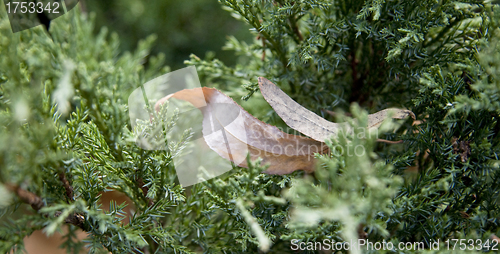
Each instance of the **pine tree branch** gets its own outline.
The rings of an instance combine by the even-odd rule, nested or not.
[[[66,217],[64,221],[65,223],[74,225],[85,231],[89,231],[85,226],[85,218],[82,214],[76,213],[74,213]],[[58,217],[63,213],[59,211],[55,213],[55,217]]]
[[[7,189],[14,193],[25,203],[29,204],[34,210],[38,212],[41,208],[45,206],[42,199],[35,194],[19,187],[18,185],[6,184]]]
[[[154,201],[151,198],[147,197],[148,191],[149,193],[149,189],[144,183],[142,177],[139,177],[137,180],[138,187],[142,190],[144,197],[149,207],[153,206],[154,205]]]
[[[45,205],[42,199],[37,195],[29,191],[22,189],[20,186],[11,184],[6,184],[7,189],[16,194],[22,202],[30,205],[35,211],[39,212]],[[65,223],[71,224],[76,226],[85,231],[89,231],[85,226],[85,218],[82,214],[74,213],[65,218]],[[63,213],[59,211],[55,213],[55,217],[58,217]]]
[[[297,44],[301,44],[299,43],[304,40],[303,36],[300,31],[297,24],[297,19],[294,17],[296,16],[290,16],[289,19],[291,29],[293,32],[293,34],[296,35],[296,39],[293,35],[293,37]]]
[[[70,201],[74,201],[73,191],[73,187],[70,184],[66,177],[65,173],[64,172],[60,172],[59,174],[59,178],[63,184],[64,187],[66,191],[66,195]]]

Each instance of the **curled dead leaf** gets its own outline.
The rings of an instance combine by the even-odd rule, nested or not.
[[[325,144],[306,137],[288,134],[271,125],[264,123],[251,115],[229,97],[216,89],[212,88],[202,87],[203,88],[185,89],[165,97],[155,103],[155,110],[159,110],[160,106],[168,100],[172,98],[188,101],[202,112],[203,118],[203,137],[208,146],[222,157],[242,167],[247,167],[246,158],[248,153],[253,161],[260,157],[263,164],[270,164],[265,172],[271,174],[287,174],[297,170],[303,170],[307,172],[313,172],[315,163],[314,153],[324,153],[329,149]]]
[[[309,110],[308,110],[296,102],[274,84],[268,80],[262,77],[259,77],[258,81],[260,89],[265,99],[273,108],[276,112],[285,122],[288,126],[314,139],[322,142],[331,137],[336,137],[342,129],[349,130],[349,125],[346,123],[335,123],[328,121]],[[410,115],[415,120],[415,116],[412,111],[408,110],[393,108],[388,108],[375,113],[368,115],[368,127],[371,129],[378,128],[386,118],[390,115],[395,119],[403,119]]]
[[[261,77],[258,82],[264,97],[286,123],[292,128],[312,138],[309,138],[285,133],[274,126],[264,123],[251,115],[229,97],[216,89],[204,87],[191,89],[185,89],[169,95],[159,100],[154,107],[157,112],[161,105],[173,98],[187,101],[200,110],[203,116],[202,128],[203,138],[207,145],[220,156],[242,167],[247,167],[246,157],[248,153],[252,160],[259,158],[263,159],[262,163],[270,165],[264,173],[275,174],[288,174],[300,169],[309,172],[314,171],[315,165],[314,153],[326,153],[330,150],[323,141],[338,134],[344,128],[349,129],[348,123],[332,123],[322,118],[301,106],[268,80]],[[389,108],[368,116],[369,128],[377,128],[390,114],[393,118],[402,119],[409,115],[414,117],[413,113],[408,110]]]

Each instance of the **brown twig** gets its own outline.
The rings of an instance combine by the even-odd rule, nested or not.
[[[352,82],[351,95],[349,101],[352,102],[358,102],[360,105],[364,101],[364,97],[362,92],[363,90],[363,79],[359,77],[358,76],[358,71],[357,66],[359,62],[356,58],[355,50],[352,50],[349,56],[351,71]]]
[[[68,224],[71,224],[77,226],[83,230],[85,231],[89,231],[85,228],[85,218],[82,214],[76,213],[74,213],[65,218],[64,222]],[[54,216],[57,217],[58,217],[63,213],[58,211],[59,212],[56,212]]]
[[[265,49],[265,38],[263,36],[259,35],[257,38],[257,40],[261,39],[262,41],[262,54],[261,61],[264,61],[265,59],[266,54]]]
[[[154,205],[154,201],[150,198],[147,197],[147,196],[149,189],[144,183],[142,178],[140,176],[137,181],[139,187],[142,191],[144,196],[147,200],[148,204],[150,207]]]
[[[292,31],[297,37],[297,43],[301,43],[299,42],[303,41],[303,36],[300,31],[297,25],[297,21],[294,15],[293,15],[289,17],[289,19],[290,27]],[[292,2],[291,4],[292,6],[295,5],[295,2]]]
[[[42,198],[31,192],[23,189],[20,186],[11,184],[6,184],[7,189],[16,194],[22,202],[30,205],[35,211],[40,212],[38,211],[46,205],[43,202]],[[85,224],[85,218],[82,214],[74,213],[65,218],[65,223],[71,224],[77,226],[83,230],[88,231],[85,227],[84,222]],[[55,217],[61,216],[62,212],[56,212]]]
[[[303,36],[300,31],[296,23],[295,17],[290,17],[290,23],[292,31],[297,35],[299,43],[301,41],[303,41]]]
[[[25,203],[29,204],[35,211],[39,211],[41,208],[45,206],[42,199],[35,194],[19,187],[18,185],[6,184],[7,189],[8,189],[14,193]]]
[[[265,41],[265,37],[261,34],[259,33],[258,37],[257,35],[257,40],[262,40],[262,55],[261,60],[264,61],[265,59],[266,54],[265,49],[266,45]],[[261,19],[259,19],[259,24],[262,24],[263,20]]]
[[[73,191],[73,187],[70,184],[66,177],[65,173],[64,172],[60,172],[59,174],[59,178],[63,184],[64,187],[66,191],[66,195],[70,201],[74,201]]]

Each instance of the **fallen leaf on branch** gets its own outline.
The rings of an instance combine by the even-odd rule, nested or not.
[[[284,121],[288,126],[314,139],[322,142],[331,137],[336,137],[342,129],[350,130],[348,123],[335,123],[328,121],[309,110],[308,110],[296,102],[274,84],[268,80],[262,77],[259,77],[258,81],[261,92],[268,103],[272,106],[275,111]],[[391,114],[393,119],[403,119],[409,116],[415,119],[415,115],[409,110],[393,108],[388,108],[373,114],[368,115],[368,125],[369,129],[378,128],[387,117]]]
[[[201,88],[185,89],[165,97],[156,103],[155,108],[158,112],[160,106],[168,100],[172,98],[183,100],[189,102],[203,113],[202,131],[204,140],[210,148],[222,157],[233,162],[238,166],[247,167],[246,160],[247,152],[253,161],[261,156],[263,165],[270,164],[265,172],[271,174],[287,174],[297,170],[303,170],[307,172],[313,172],[315,163],[314,154],[327,152],[328,148],[325,144],[306,137],[288,134],[283,132],[276,127],[265,123],[252,116],[229,97],[216,89],[203,87]]]
[[[262,164],[268,164],[269,166],[265,173],[274,174],[288,174],[298,170],[303,170],[311,173],[315,168],[315,153],[325,154],[330,150],[323,141],[338,134],[344,128],[349,129],[348,123],[332,123],[322,118],[293,101],[290,97],[268,80],[261,77],[258,82],[264,97],[288,126],[312,138],[309,138],[285,133],[274,126],[264,123],[251,115],[229,97],[216,89],[204,87],[191,89],[185,89],[169,95],[159,100],[155,105],[155,110],[158,111],[161,105],[172,98],[183,100],[190,103],[201,111],[203,116],[202,128],[203,138],[208,146],[220,156],[242,167],[247,167],[246,157],[248,153],[253,161],[259,157],[263,159]],[[409,115],[414,117],[413,113],[408,110],[389,108],[368,116],[368,122],[369,128],[377,128],[392,113],[392,118],[403,119]]]

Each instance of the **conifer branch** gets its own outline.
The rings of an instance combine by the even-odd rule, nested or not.
[[[31,206],[35,211],[39,212],[45,205],[41,197],[32,192],[26,190],[17,185],[11,184],[6,184],[6,188],[18,196],[21,201]],[[67,217],[64,221],[65,223],[74,225],[80,228],[85,231],[89,231],[85,226],[85,217],[78,213],[74,213]],[[59,211],[54,214],[57,218],[63,213]]]
[[[73,191],[73,187],[72,187],[67,179],[65,174],[64,172],[60,172],[59,174],[59,178],[63,184],[64,187],[66,191],[66,195],[67,197],[70,201],[74,201]]]

